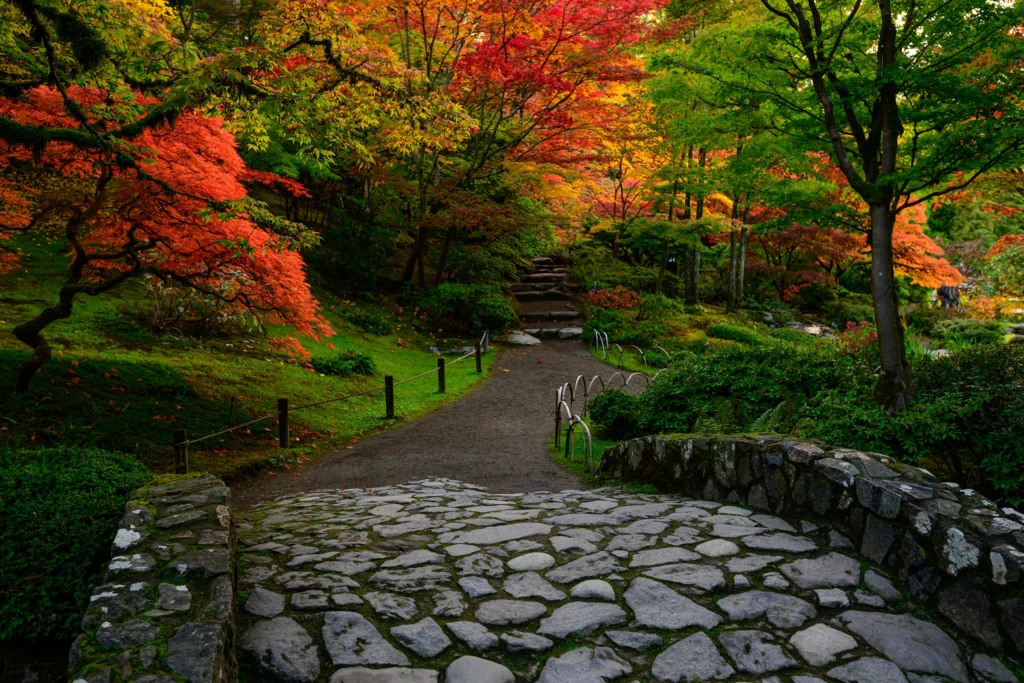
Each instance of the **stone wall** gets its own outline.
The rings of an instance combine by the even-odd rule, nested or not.
[[[606,449],[601,470],[622,480],[648,482],[662,489],[711,500],[725,500],[776,513],[812,514],[833,528],[835,544],[849,543],[866,558],[894,569],[914,600],[935,605],[953,624],[988,647],[1024,653],[1024,515],[1010,508],[1001,508],[975,492],[938,479],[925,469],[898,463],[888,456],[833,447],[815,442],[790,440],[776,435],[729,437],[675,435],[638,438]]]
[[[73,683],[166,683],[186,681],[190,683],[225,683],[236,679],[232,656],[235,595],[235,583],[228,487],[210,475],[194,477],[187,476],[136,491],[126,510],[115,539],[103,584],[95,588],[82,623],[82,632],[72,647],[69,660],[69,680]]]

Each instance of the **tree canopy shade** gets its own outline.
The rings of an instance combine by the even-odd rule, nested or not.
[[[898,307],[893,244],[896,215],[946,193],[961,190],[987,171],[1019,164],[1024,146],[1024,111],[1018,98],[1023,86],[1024,10],[1021,4],[970,0],[762,0],[701,33],[691,47],[661,57],[661,67],[683,69],[719,84],[724,101],[736,107],[757,107],[766,115],[767,125],[806,148],[828,154],[848,185],[867,206],[870,217],[871,278],[881,365],[875,397],[892,411],[903,409],[913,395]]]

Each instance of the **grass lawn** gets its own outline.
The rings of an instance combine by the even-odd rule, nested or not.
[[[315,357],[332,357],[349,349],[372,356],[377,370],[373,376],[324,377],[272,347],[261,334],[211,338],[183,338],[153,334],[138,321],[139,301],[146,296],[143,282],[132,282],[99,297],[78,297],[72,318],[51,325],[44,333],[54,350],[53,358],[35,377],[29,395],[13,394],[13,374],[29,351],[12,335],[12,329],[54,301],[68,261],[55,244],[24,242],[27,267],[0,277],[0,440],[15,446],[93,445],[104,449],[133,453],[157,474],[172,470],[172,430],[184,427],[191,438],[226,428],[231,397],[235,398],[233,425],[276,411],[277,398],[288,397],[293,406],[382,387],[385,375],[394,375],[396,383],[436,367],[437,357],[428,347],[436,341],[443,347],[458,345],[458,340],[430,334],[391,301],[357,302],[336,297],[310,274],[324,314],[338,334],[320,342],[303,338],[303,345]],[[435,373],[396,387],[396,420],[386,420],[383,391],[291,414],[292,449],[278,449],[275,418],[190,447],[192,468],[230,478],[251,470],[299,465],[317,454],[413,418],[463,395],[486,378],[496,353],[485,356],[484,374],[477,374],[472,356],[447,369],[447,394],[438,394]],[[364,332],[350,320],[355,312],[392,321],[392,331],[379,335]],[[292,330],[271,327],[270,336],[290,336]]]

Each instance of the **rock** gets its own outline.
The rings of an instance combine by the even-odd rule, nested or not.
[[[776,572],[765,573],[763,577],[763,584],[765,588],[777,591],[787,591],[790,587],[789,582],[780,574]]]
[[[640,577],[633,581],[624,596],[627,604],[634,613],[637,626],[671,630],[678,630],[694,626],[706,629],[714,628],[722,621],[720,616],[686,598],[667,586],[656,581]]]
[[[622,566],[607,552],[603,551],[589,555],[584,556],[548,571],[545,576],[548,580],[563,584],[576,582],[582,579],[607,575],[622,570]]]
[[[645,651],[649,649],[663,645],[663,639],[658,635],[649,633],[632,631],[615,631],[606,631],[605,634],[612,642],[621,647],[638,651]]]
[[[456,544],[445,547],[445,551],[453,557],[460,557],[466,555],[472,554],[479,551],[481,547],[467,544]]]
[[[723,680],[732,676],[736,672],[723,658],[708,635],[703,632],[698,632],[674,644],[657,656],[653,663],[651,671],[657,680],[661,681],[694,683],[711,680]]]
[[[470,577],[464,577],[459,579],[458,583],[469,596],[471,598],[477,598],[496,593],[496,591],[485,578],[474,576]]]
[[[755,674],[768,673],[798,665],[796,661],[786,653],[784,649],[778,645],[773,643],[770,635],[761,631],[753,630],[741,630],[722,633],[718,638],[739,671]]]
[[[190,592],[187,586],[162,583],[158,586],[159,598],[155,606],[156,609],[173,611],[186,612],[190,610],[192,597]],[[272,615],[262,615],[265,616],[274,616]]]
[[[460,558],[455,563],[456,571],[461,575],[480,575],[498,578],[504,575],[504,566],[501,560],[486,553],[478,553],[473,555]]]
[[[284,611],[285,603],[285,598],[284,596],[265,589],[261,587],[256,587],[250,594],[244,606],[245,611],[258,616],[267,617],[273,617],[278,615]]]
[[[556,552],[561,553],[566,553],[570,552],[584,554],[590,554],[598,552],[598,547],[586,539],[568,537],[563,535],[559,535],[551,538],[551,543]]]
[[[809,603],[795,596],[761,591],[750,591],[728,596],[717,602],[718,607],[726,612],[730,619],[734,621],[757,618],[764,614],[770,623],[781,628],[799,628],[808,620],[817,616],[815,608]]]
[[[896,539],[896,530],[890,525],[880,520],[873,515],[869,515],[861,543],[860,553],[878,564],[883,564],[886,557]]]
[[[401,620],[408,620],[414,617],[418,610],[417,604],[412,598],[379,592],[369,592],[364,595],[364,599],[374,610],[378,614],[385,618]]]
[[[103,647],[130,648],[153,641],[160,631],[160,627],[139,619],[131,619],[119,624],[112,624],[106,623],[100,625],[95,634],[95,642]]]
[[[420,549],[396,557],[381,564],[381,568],[406,568],[426,564],[443,562],[445,558],[440,554],[432,551]]]
[[[431,613],[433,616],[450,617],[458,617],[462,615],[468,607],[462,596],[462,594],[456,591],[443,591],[434,595],[434,600],[435,606]]]
[[[938,610],[959,628],[989,648],[1001,651],[1003,643],[996,620],[991,612],[989,600],[982,579],[974,580],[967,577],[962,577],[945,589],[938,592]]]
[[[482,528],[463,533],[454,539],[455,543],[482,545],[494,545],[528,537],[551,534],[553,527],[549,524],[530,522],[507,524]]]
[[[841,608],[850,605],[847,594],[842,589],[817,589],[815,592],[820,606],[828,608]]]
[[[292,609],[299,610],[326,610],[330,605],[330,598],[324,591],[313,590],[292,594],[290,602]]]
[[[421,657],[430,658],[435,657],[452,645],[451,641],[432,618],[428,617],[413,624],[398,626],[391,629],[391,635],[406,647],[412,650]]]
[[[446,624],[447,628],[460,640],[474,650],[480,651],[493,648],[497,646],[499,641],[497,636],[492,633],[483,626],[475,622],[463,621],[457,621]]]
[[[355,612],[326,612],[322,634],[326,650],[334,665],[389,665],[406,666],[410,663],[407,657],[384,639],[370,622]]]
[[[519,556],[510,560],[506,563],[509,569],[519,572],[526,571],[538,571],[550,568],[555,564],[555,559],[551,555],[541,552],[535,552]]]
[[[741,550],[736,544],[730,541],[722,539],[715,539],[707,541],[696,546],[694,550],[702,555],[709,557],[723,557],[736,554]]]
[[[553,612],[550,617],[541,620],[538,634],[549,635],[562,639],[591,634],[600,627],[626,622],[627,616],[622,608],[614,604],[579,602],[571,602],[560,607]]]
[[[616,597],[614,589],[607,581],[596,579],[590,579],[582,582],[573,587],[570,592],[571,597],[583,600],[590,599],[614,602]]]
[[[725,585],[724,575],[720,569],[709,565],[687,564],[675,564],[655,567],[644,572],[645,576],[679,584],[698,587],[706,591],[719,588]]]
[[[498,626],[522,624],[533,620],[546,613],[547,609],[543,604],[537,602],[517,600],[506,600],[501,599],[484,602],[477,606],[475,616],[478,622],[488,625]]]
[[[551,648],[555,644],[549,639],[532,633],[517,631],[512,631],[501,635],[500,639],[505,645],[507,650],[512,653],[519,653],[523,652],[536,653],[543,652]]]
[[[253,658],[261,672],[268,678],[286,683],[310,683],[320,676],[320,662],[316,646],[311,636],[293,619],[286,617],[277,617],[269,620],[259,621],[252,625],[241,638],[241,646],[242,652]]]
[[[730,573],[735,573],[756,572],[774,563],[785,559],[781,556],[751,555],[733,558],[726,562],[726,567]]]
[[[1018,598],[1010,598],[999,602],[998,606],[1000,614],[1000,620],[1006,632],[1013,641],[1018,651],[1024,651],[1024,599]]]
[[[864,584],[866,588],[880,597],[886,602],[898,602],[903,599],[903,595],[892,583],[888,578],[872,570],[867,570],[864,575]]]
[[[803,553],[817,550],[817,545],[811,540],[801,536],[796,536],[784,533],[776,533],[754,536],[744,536],[741,541],[745,546],[754,549],[780,551],[794,553]]]
[[[938,674],[962,683],[969,682],[966,669],[960,660],[960,651],[955,642],[936,625],[917,619],[907,614],[898,615],[856,611],[845,611],[838,618],[854,633],[903,669],[924,674]]]
[[[808,558],[797,560],[791,563],[781,565],[778,569],[798,586],[803,589],[829,588],[836,587],[855,587],[860,585],[860,562],[842,554],[832,552],[817,558]]]
[[[859,589],[854,591],[854,599],[857,604],[877,608],[885,608],[885,601],[880,597],[874,594]]]
[[[896,664],[879,658],[866,657],[833,669],[827,673],[830,678],[847,683],[907,683],[907,679]]]
[[[826,625],[820,623],[814,625],[795,634],[790,638],[789,642],[807,662],[813,666],[820,667],[830,664],[837,655],[857,647],[857,642],[849,635]]]
[[[511,344],[531,346],[541,344],[540,340],[533,336],[522,331],[513,330],[508,333],[507,340]]]
[[[329,683],[438,683],[438,672],[434,670],[402,668],[372,669],[359,667],[341,669],[330,677]]]
[[[515,574],[504,581],[504,589],[515,598],[526,598],[535,597],[551,601],[558,601],[566,599],[566,594],[553,586],[536,572],[527,572],[520,574]]]
[[[580,648],[548,661],[536,683],[604,683],[632,673],[632,667],[618,656],[614,651],[606,647]]]
[[[217,624],[201,624],[187,623],[179,628],[175,634],[168,639],[165,661],[170,669],[190,683],[211,683],[218,668],[215,663],[224,655],[225,645],[221,626]]]
[[[558,331],[557,335],[559,339],[572,339],[581,337],[583,333],[583,328],[579,327],[566,327],[559,330]]]
[[[971,667],[978,676],[984,680],[993,683],[1017,683],[1017,676],[1006,667],[1001,661],[987,654],[979,653],[974,656],[971,661]]]
[[[408,569],[392,569],[382,570],[372,575],[369,580],[372,584],[378,585],[382,588],[402,592],[414,592],[430,590],[439,590],[447,587],[451,578],[450,572],[443,566],[427,565]]]
[[[515,683],[515,678],[511,671],[505,666],[486,660],[471,656],[463,656],[453,662],[445,672],[444,683]]]
[[[644,567],[699,560],[701,557],[699,554],[683,548],[677,547],[667,547],[641,551],[634,554],[630,566],[631,568]]]

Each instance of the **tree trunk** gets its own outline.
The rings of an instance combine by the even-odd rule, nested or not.
[[[455,230],[454,227],[449,227],[446,232],[439,263],[438,263],[433,286],[436,287],[442,283],[448,257]]]
[[[737,287],[738,283],[737,278],[738,254],[737,239],[736,231],[730,228],[729,257],[729,261],[727,283],[727,312],[734,312],[737,308]]]
[[[660,266],[656,283],[655,292],[657,294],[661,294],[663,285],[664,276],[667,266],[669,254],[670,243],[668,238],[665,238],[660,262]]]
[[[738,302],[742,303],[745,297],[745,261],[747,242],[747,227],[745,224],[741,226],[738,262],[737,281],[737,294]],[[744,217],[744,224],[749,213],[745,212]]]
[[[700,247],[697,245],[686,250],[685,294],[685,304],[693,306],[698,304],[698,294],[700,263]]]
[[[892,238],[894,218],[889,204],[870,204],[871,222],[871,279],[876,327],[879,347],[880,371],[874,392],[875,399],[891,414],[904,410],[909,406],[912,397],[910,371],[906,357],[903,326],[899,315],[898,296],[895,284]]]

